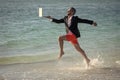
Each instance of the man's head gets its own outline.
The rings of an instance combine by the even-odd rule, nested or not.
[[[73,15],[75,15],[76,11],[76,9],[72,7],[67,10],[67,14],[68,16]]]

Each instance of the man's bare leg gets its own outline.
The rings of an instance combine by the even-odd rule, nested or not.
[[[64,35],[62,36],[60,36],[59,39],[60,53],[58,59],[60,59],[64,54],[63,45],[64,47],[64,40],[66,40],[66,36]]]
[[[75,49],[82,54],[82,55],[86,61],[88,68],[89,66],[90,60],[86,55],[83,49],[82,50],[78,42],[77,44],[76,44],[74,44]]]

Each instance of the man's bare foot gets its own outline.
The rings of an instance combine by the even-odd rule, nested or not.
[[[58,59],[62,59],[61,58],[64,54],[64,52],[60,52]]]
[[[89,67],[90,63],[90,59],[87,59],[86,62],[87,63],[87,67]]]

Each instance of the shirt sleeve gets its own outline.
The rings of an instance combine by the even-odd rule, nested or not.
[[[86,19],[82,19],[78,17],[77,16],[77,21],[80,23],[84,23],[91,24],[92,26],[93,22],[94,21]]]
[[[56,19],[54,18],[53,17],[52,22],[59,23],[64,23],[64,18],[60,19]]]

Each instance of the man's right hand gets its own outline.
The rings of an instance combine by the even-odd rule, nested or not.
[[[50,19],[54,19],[50,16],[45,16],[43,17]]]

